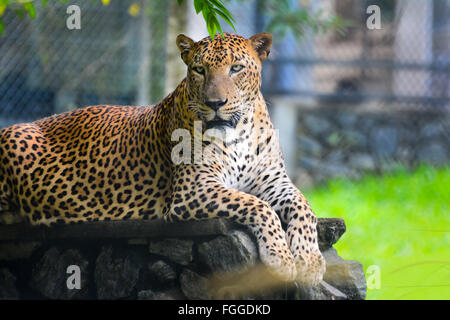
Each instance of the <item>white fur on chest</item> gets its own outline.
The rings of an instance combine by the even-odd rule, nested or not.
[[[258,176],[267,169],[274,166],[274,162],[279,163],[280,157],[280,153],[277,147],[278,138],[275,132],[271,131],[260,132],[255,130],[243,130],[243,128],[232,129],[234,128],[216,129],[213,128],[206,131],[204,137],[210,141],[214,141],[213,146],[221,145],[220,149],[225,151],[221,154],[220,152],[210,157],[217,163],[221,163],[223,171],[222,178],[226,187],[245,192],[250,189]]]

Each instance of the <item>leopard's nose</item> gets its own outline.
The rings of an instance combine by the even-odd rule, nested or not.
[[[216,111],[221,107],[225,105],[228,101],[228,99],[224,100],[213,100],[205,101],[205,105],[209,107],[215,111]]]

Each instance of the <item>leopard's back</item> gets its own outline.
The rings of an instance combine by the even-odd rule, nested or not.
[[[164,138],[159,130],[159,109],[154,107],[92,106],[46,118],[27,124],[19,124],[3,129],[0,134],[0,219],[8,223],[15,222],[19,217],[35,224],[50,224],[56,222],[73,222],[123,219],[152,219],[161,215],[169,193],[170,168],[163,168],[168,163],[165,150],[166,142],[158,140]]]

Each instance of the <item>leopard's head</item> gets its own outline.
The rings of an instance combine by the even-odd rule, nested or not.
[[[213,41],[209,36],[197,42],[184,35],[179,35],[176,42],[181,53],[181,57],[187,66],[186,88],[189,101],[188,109],[205,123],[206,129],[215,128],[235,128],[242,116],[247,113],[260,94],[261,80],[261,64],[268,56],[272,42],[272,36],[267,33],[260,33],[247,39],[237,35],[225,33],[224,38],[220,35],[216,35]]]

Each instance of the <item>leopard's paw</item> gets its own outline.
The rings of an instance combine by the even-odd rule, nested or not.
[[[318,249],[312,249],[308,254],[306,251],[295,253],[294,255],[294,259],[296,266],[297,272],[296,281],[301,285],[310,287],[313,286],[317,286],[323,278],[323,276],[326,270],[326,264],[324,259],[321,253]]]
[[[296,281],[300,284],[307,286],[317,286],[323,278],[325,272],[326,264],[317,244],[317,239],[313,239],[316,235],[311,233],[306,236],[302,234],[302,229],[308,229],[298,226],[290,225],[286,234],[287,242],[293,255],[297,271]]]
[[[281,244],[276,246],[275,245],[269,246],[261,245],[259,249],[261,261],[268,267],[270,273],[277,278],[281,280],[286,282],[295,280],[297,275],[296,267],[293,256],[287,245],[288,244]]]

